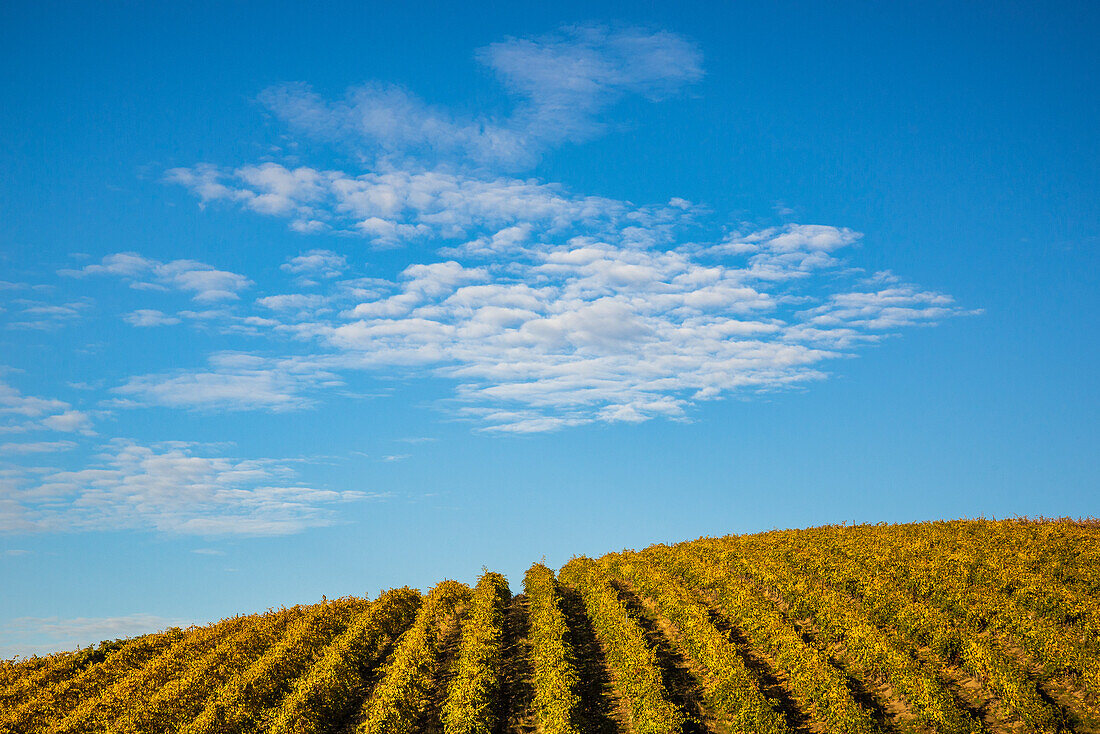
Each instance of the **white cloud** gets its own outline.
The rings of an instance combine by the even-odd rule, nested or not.
[[[41,422],[42,426],[51,430],[63,432],[79,432],[90,436],[93,432],[91,419],[87,413],[76,410],[66,410],[65,412],[44,418]]]
[[[550,145],[587,140],[605,129],[595,116],[627,94],[638,94],[656,100],[702,78],[701,53],[695,45],[677,34],[634,28],[578,24],[538,38],[510,38],[478,50],[475,55],[517,100],[514,110],[507,117],[463,116],[427,104],[402,87],[373,81],[350,90],[341,102],[328,103],[303,83],[272,87],[259,95],[262,102],[291,127],[322,139],[356,144],[377,160],[400,160],[411,156],[421,160],[456,160],[464,164],[514,170],[531,166]],[[273,208],[291,209],[316,180],[304,174],[289,179],[281,172],[276,179],[282,192],[297,189],[295,197],[280,197],[276,191],[265,195]],[[209,198],[224,198],[227,193],[215,179],[200,183]]]
[[[322,389],[341,386],[344,371],[400,369],[405,375],[428,374],[454,381],[457,413],[492,431],[533,432],[593,422],[638,422],[655,418],[685,419],[698,401],[793,387],[824,378],[826,363],[910,326],[930,324],[964,313],[947,295],[917,288],[885,273],[860,281],[841,253],[859,242],[861,234],[832,226],[795,224],[728,236],[718,245],[653,246],[677,234],[658,219],[658,234],[648,237],[623,228],[614,239],[578,234],[560,242],[513,232],[486,238],[495,255],[486,262],[479,252],[466,255],[475,265],[452,260],[409,264],[394,280],[333,281],[328,292],[267,296],[256,301],[270,315],[263,318],[212,316],[216,323],[315,343],[320,350],[306,357],[274,358],[238,353],[214,354],[208,369],[135,376],[114,391],[130,404],[211,410],[290,410],[311,407]]]
[[[329,279],[339,277],[347,268],[346,258],[342,255],[329,250],[314,249],[290,259],[280,267],[284,271],[299,276],[304,279],[315,278]]]
[[[325,308],[330,301],[327,297],[315,294],[284,294],[258,298],[256,303],[261,306],[272,311],[287,313],[298,313],[304,315],[315,313]]]
[[[357,235],[380,247],[417,242],[396,278],[339,282],[343,259],[328,251],[312,250],[282,266],[292,276],[333,272],[326,291],[262,296],[263,318],[216,317],[222,328],[288,337],[315,345],[311,358],[265,361],[261,369],[227,369],[138,377],[118,389],[146,403],[276,410],[309,405],[317,388],[352,369],[446,378],[456,386],[452,410],[491,431],[535,432],[594,422],[637,422],[655,418],[686,419],[697,402],[800,385],[826,377],[826,364],[911,326],[927,325],[964,312],[947,295],[909,285],[889,273],[858,280],[864,273],[848,264],[846,253],[860,245],[862,234],[843,227],[796,223],[728,232],[705,207],[678,197],[650,206],[572,192],[560,185],[498,174],[531,165],[548,146],[583,140],[603,130],[600,115],[627,93],[658,100],[702,78],[701,54],[692,43],[672,33],[589,25],[565,28],[552,35],[494,43],[475,54],[517,100],[508,117],[466,116],[430,106],[399,87],[374,83],[352,90],[343,101],[331,104],[302,84],[270,88],[261,99],[291,127],[333,141],[366,145],[367,172],[355,173],[271,162],[227,168],[204,164],[168,171],[168,179],[190,188],[202,203],[220,202],[288,220],[295,229]]]
[[[285,410],[311,406],[318,388],[340,384],[338,374],[350,370],[383,370],[398,367],[406,374],[430,373],[456,383],[457,412],[493,431],[533,432],[592,422],[637,422],[658,417],[684,419],[694,403],[740,393],[783,389],[823,378],[825,363],[906,326],[926,324],[963,313],[947,295],[915,288],[892,277],[887,288],[866,292],[843,290],[854,276],[839,254],[860,240],[860,234],[835,227],[797,224],[730,237],[718,245],[664,249],[639,246],[637,237],[616,244],[578,235],[559,245],[509,237],[491,262],[467,266],[455,260],[408,265],[394,281],[371,280],[369,289],[349,289],[337,283],[329,294],[287,294],[258,300],[275,316],[269,330],[316,342],[323,351],[307,358],[271,359],[239,354],[215,355],[210,370],[135,377],[116,391],[146,404],[199,408]],[[332,305],[358,296],[366,298],[341,310]]]
[[[46,331],[54,330],[80,320],[93,305],[90,299],[77,300],[64,303],[52,303],[28,299],[16,299],[11,302],[16,308],[12,311],[6,327],[14,329]]]
[[[198,454],[202,447],[183,444],[145,446],[129,440],[113,439],[90,467],[76,471],[24,471],[0,485],[0,531],[25,532],[135,528],[196,535],[282,535],[333,522],[332,505],[382,496],[359,491],[319,489],[295,484],[292,462],[263,459],[239,459]]]
[[[27,396],[0,380],[0,433],[22,433],[46,430],[67,433],[80,433],[86,435],[94,435],[91,418],[88,413],[73,409],[69,403],[59,400]],[[30,448],[36,444],[21,444],[24,448],[20,449],[14,444],[5,444],[5,450],[9,453],[29,453],[59,449],[68,442],[53,443],[53,448]],[[38,442],[37,445],[51,446],[49,442]]]
[[[235,410],[264,409],[279,412],[299,409],[313,405],[313,400],[303,393],[321,388],[342,385],[341,381],[318,360],[289,358],[271,359],[238,352],[223,352],[210,357],[210,369],[205,371],[180,370],[176,372],[136,376],[113,390],[127,401],[124,406],[150,405],[207,410]]]
[[[150,309],[140,309],[127,314],[124,318],[127,322],[134,326],[141,327],[150,327],[164,325],[172,325],[180,323],[180,319],[173,316],[169,316],[158,310]]]
[[[167,180],[187,186],[205,203],[215,201],[235,202],[257,213],[288,217],[294,222],[317,219],[329,222],[335,230],[368,238],[378,246],[392,246],[411,240],[434,238],[458,239],[485,228],[495,233],[465,247],[465,251],[489,256],[515,246],[533,228],[556,235],[578,226],[609,237],[636,234],[662,237],[661,227],[690,217],[692,211],[676,206],[636,207],[626,202],[594,196],[577,196],[556,185],[511,178],[483,178],[445,170],[419,171],[393,170],[367,173],[355,176],[339,171],[323,171],[301,167],[292,170],[271,162],[263,166],[284,175],[307,176],[315,182],[305,197],[276,210],[260,203],[271,192],[245,168],[226,170],[207,165],[169,170]],[[284,192],[279,195],[293,197],[295,192]]]
[[[808,316],[807,325],[816,328],[842,326],[855,329],[886,330],[919,325],[934,325],[938,320],[955,315],[960,312],[952,297],[936,292],[922,291],[911,285],[903,284],[873,292],[851,292],[830,295],[825,304],[803,311],[801,315]]]
[[[34,418],[48,414],[61,412],[70,408],[69,404],[59,400],[38,398],[24,395],[14,388],[0,381],[0,415],[18,416]]]
[[[144,257],[134,252],[109,254],[100,263],[88,265],[78,270],[69,269],[61,270],[60,274],[72,277],[82,277],[92,275],[106,275],[118,277],[129,283],[131,287],[141,290],[173,290],[191,293],[193,300],[203,303],[239,299],[238,293],[252,285],[251,281],[238,274],[217,269],[207,264],[192,260],[178,260],[163,262]]]
[[[556,145],[562,142],[582,140],[601,131],[602,127],[594,119],[595,115],[625,94],[639,94],[656,100],[703,78],[702,55],[695,45],[678,34],[633,28],[611,28],[595,25],[578,25],[564,28],[558,33],[532,39],[510,38],[479,50],[475,56],[493,71],[507,88],[525,100],[513,116],[513,127],[523,131],[525,145]]]
[[[780,280],[805,276],[812,271],[837,266],[839,261],[830,253],[857,243],[862,235],[849,229],[822,225],[791,224],[781,227],[773,227],[745,235],[737,234],[729,236],[720,244],[707,249],[711,254],[749,255],[749,264],[756,278]]]

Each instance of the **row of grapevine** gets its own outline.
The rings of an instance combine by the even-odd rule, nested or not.
[[[0,660],[0,707],[13,700],[19,695],[17,689],[29,690],[38,685],[36,681],[41,674],[52,664],[59,667],[67,665],[78,653],[74,652],[64,652],[46,656],[37,656],[20,660]]]
[[[875,720],[851,696],[843,673],[831,665],[824,653],[804,642],[793,625],[774,604],[736,576],[731,576],[712,566],[689,549],[683,549],[678,553],[664,548],[652,548],[649,552],[653,559],[685,579],[692,586],[709,591],[722,612],[744,632],[755,646],[771,657],[788,676],[792,693],[801,704],[816,711],[817,716],[831,731],[847,734],[871,734],[881,730]]]
[[[360,613],[326,650],[324,655],[299,682],[282,703],[271,725],[271,734],[322,734],[333,731],[338,724],[348,718],[368,693],[369,677],[388,647],[409,627],[421,605],[421,595],[417,591],[405,587],[384,593],[368,608]]]
[[[579,590],[588,615],[603,647],[607,662],[617,680],[617,688],[623,700],[628,724],[636,734],[668,734],[681,731],[685,720],[683,714],[669,699],[658,668],[654,651],[647,644],[641,629],[622,604],[604,569],[591,559],[580,557],[570,561],[560,572],[561,581]]]
[[[1093,529],[1091,539],[1073,537],[1075,525],[1064,523],[977,522],[967,523],[932,523],[900,529],[873,528],[859,534],[845,533],[836,536],[850,554],[857,543],[857,556],[873,553],[913,595],[939,603],[951,604],[944,610],[970,618],[982,625],[1008,602],[1027,613],[1016,618],[1044,621],[1081,640],[1100,639],[1100,606],[1095,587],[1083,582],[1091,576],[1096,577],[1095,565],[1081,562],[1090,547],[1097,545],[1097,532]],[[956,593],[979,588],[984,599],[966,600]]]
[[[995,641],[975,628],[913,597],[899,588],[898,580],[876,570],[879,560],[872,563],[857,554],[847,555],[834,551],[826,554],[818,545],[802,546],[792,569],[857,594],[862,608],[880,627],[895,628],[914,645],[928,645],[941,659],[956,660],[988,686],[1010,710],[1017,714],[1032,732],[1051,732],[1058,728],[1059,713],[1043,700],[1034,682],[1015,660],[998,647]],[[736,551],[756,557],[755,546],[739,544],[730,539],[727,543],[732,544]],[[788,564],[794,555],[788,553]]]
[[[214,625],[188,630],[171,646],[145,666],[136,668],[96,696],[89,696],[78,705],[66,716],[51,724],[50,731],[59,734],[71,734],[109,730],[113,724],[123,718],[135,701],[145,700],[163,687],[167,681],[179,674],[197,654],[212,647],[220,637],[231,634],[237,629],[247,624],[247,618],[239,617],[230,619]]]
[[[121,648],[125,643],[121,641],[106,641],[94,647],[88,647],[72,652],[63,652],[41,657],[37,657],[15,663],[7,663],[6,672],[6,685],[0,691],[0,713],[0,721],[4,720],[9,712],[22,703],[37,697],[40,693],[78,674],[87,668],[105,660],[107,655]]]
[[[147,732],[175,733],[198,715],[209,698],[225,683],[245,670],[282,636],[288,625],[302,614],[304,608],[297,606],[247,618],[247,623],[219,640],[203,654],[196,655],[189,666],[179,675],[171,679],[150,698],[132,702],[121,719],[111,725],[112,734],[135,734]]]
[[[436,585],[421,608],[413,625],[402,637],[393,659],[387,668],[384,676],[364,706],[364,717],[357,729],[357,734],[410,734],[416,730],[418,721],[424,711],[431,688],[437,677],[440,659],[438,630],[444,616],[455,613],[458,606],[467,603],[471,592],[468,586],[448,580]]]
[[[524,576],[525,602],[513,601],[503,576],[483,573],[475,590],[453,581],[442,582],[425,597],[410,588],[388,591],[373,601],[350,598],[225,620],[209,626],[178,629],[25,660],[0,661],[0,734],[273,734],[400,734],[417,731],[457,734],[524,731],[552,734],[620,731],[632,734],[677,734],[705,729],[723,734],[787,734],[793,727],[847,734],[879,734],[882,730],[952,734],[1046,734],[1100,731],[1100,606],[1100,524],[984,521],[903,526],[828,527],[709,539],[569,561],[559,575],[537,563]],[[653,638],[666,638],[687,666],[667,662]],[[973,675],[981,691],[959,683],[960,667]],[[697,697],[702,707],[689,714],[679,696]],[[981,705],[982,722],[966,711]]]
[[[905,569],[905,577],[900,581],[910,593],[955,617],[966,620],[979,629],[990,629],[1010,639],[1028,652],[1050,675],[1063,674],[1070,676],[1095,701],[1100,701],[1100,628],[1091,623],[1087,608],[1100,609],[1096,599],[1078,600],[1052,616],[1051,604],[1037,610],[1029,590],[1039,588],[1044,597],[1057,587],[1068,593],[1066,578],[1078,578],[1081,574],[1075,563],[1073,573],[1052,573],[1048,567],[1073,563],[1078,555],[1058,546],[1057,539],[1043,538],[1048,545],[1008,542],[1013,534],[982,532],[978,523],[972,532],[950,532],[951,552],[938,552],[930,537],[914,537],[902,547],[891,544],[893,563]],[[988,563],[990,542],[1012,550],[1006,560],[996,564]],[[988,545],[975,545],[975,537]]]
[[[561,609],[558,584],[551,570],[544,565],[535,564],[527,571],[524,581],[524,590],[528,600],[534,695],[533,705],[535,718],[541,734],[580,734],[575,727],[575,722],[581,699],[576,692],[579,682],[573,658],[573,651],[567,639],[568,629]]]
[[[79,673],[44,689],[39,688],[34,696],[19,703],[0,717],[0,732],[7,734],[23,734],[29,731],[43,729],[64,716],[86,699],[98,696],[101,691],[120,677],[142,666],[176,642],[185,633],[177,628],[172,628],[161,633],[136,638],[110,653],[101,661],[85,668]]]
[[[742,575],[756,580],[779,596],[794,616],[813,620],[820,643],[832,645],[840,643],[845,646],[847,660],[859,669],[865,679],[872,676],[887,683],[909,704],[917,723],[947,734],[959,734],[980,731],[980,723],[964,712],[932,670],[923,665],[910,654],[910,646],[893,630],[879,628],[854,606],[850,598],[810,578],[796,575],[787,567],[762,554],[748,556],[740,552],[716,550],[707,553],[707,562],[722,569],[726,573]]]
[[[224,685],[206,705],[203,711],[182,730],[182,734],[249,734],[268,724],[273,710],[290,689],[297,677],[308,671],[335,635],[342,631],[349,617],[363,610],[364,600],[352,597],[313,605],[289,626],[283,638],[251,665]]]
[[[1093,639],[1100,635],[1100,551],[1096,550],[1100,536],[1097,527],[1070,523],[1039,523],[1012,521],[978,521],[965,523],[935,523],[930,531],[908,532],[909,542],[899,549],[912,558],[916,549],[927,549],[932,540],[941,548],[954,548],[953,554],[937,553],[934,558],[916,558],[922,562],[936,561],[939,556],[964,558],[969,567],[981,573],[974,581],[994,591],[1002,591],[1033,612],[1059,625],[1070,624],[1087,631]]]
[[[498,573],[486,572],[480,579],[472,596],[467,617],[463,620],[463,633],[456,673],[448,688],[448,696],[443,706],[442,717],[445,734],[491,734],[497,723],[501,681],[503,630],[505,611],[511,596],[506,579]]]
[[[610,571],[625,580],[654,604],[662,616],[674,625],[679,642],[689,655],[706,673],[702,681],[706,703],[725,720],[731,732],[770,734],[784,734],[790,731],[782,716],[761,692],[758,680],[749,672],[736,648],[711,620],[706,607],[689,592],[639,554],[624,554],[610,558]]]
[[[960,602],[951,602],[951,593],[943,591],[952,585],[950,575],[943,563],[936,563],[926,570],[918,559],[912,557],[895,575],[879,573],[869,578],[874,569],[865,563],[834,564],[829,573],[840,573],[846,584],[857,588],[867,607],[881,616],[883,623],[889,624],[894,619],[901,630],[915,632],[915,639],[924,641],[955,659],[986,684],[1009,710],[1016,714],[1031,732],[1056,732],[1062,725],[1062,715],[1044,699],[1029,671],[986,630],[987,622],[980,620]],[[891,553],[891,544],[880,542],[880,555],[888,564],[896,555],[909,556],[909,552]],[[969,558],[966,552],[956,549],[950,552],[940,551],[940,555]],[[921,546],[919,539],[909,538],[908,545]],[[926,552],[936,552],[932,547]]]
[[[929,571],[942,580],[937,586],[917,592],[912,585],[905,586],[912,595],[976,629],[993,631],[1025,651],[1043,668],[1045,676],[1065,675],[1076,681],[1076,685],[1095,701],[1100,701],[1100,640],[1083,633],[1073,625],[1057,624],[1047,617],[1039,616],[1022,607],[1014,597],[994,593],[985,588],[964,585],[952,576],[949,569],[935,568]]]

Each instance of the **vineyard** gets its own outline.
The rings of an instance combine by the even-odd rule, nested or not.
[[[715,538],[572,560],[557,572],[537,563],[528,570],[515,594],[501,574],[485,571],[473,588],[447,579],[424,594],[410,588],[391,589],[372,599],[349,597],[115,641],[81,650],[0,662],[0,733],[105,732],[400,734],[404,732],[594,734],[877,732],[1100,732],[1100,525],[1093,521],[980,520],[899,525],[837,526]]]

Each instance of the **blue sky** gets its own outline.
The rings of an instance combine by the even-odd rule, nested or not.
[[[1096,375],[1100,177],[1095,4],[706,4],[505,4],[474,14],[435,4],[140,4],[7,3],[1,11],[0,234],[0,655],[29,654],[182,623],[450,577],[470,582],[485,564],[518,583],[527,564],[708,535],[824,524],[984,516],[1100,514]]]

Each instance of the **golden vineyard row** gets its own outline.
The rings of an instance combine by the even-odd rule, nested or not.
[[[514,598],[503,575],[485,571],[475,588],[445,580],[425,595],[408,588],[389,590],[373,600],[351,597],[105,643],[95,648],[0,663],[0,732],[7,734],[104,732],[208,734],[321,733],[398,734],[403,732],[583,734],[611,729],[638,734],[705,731],[779,734],[803,730],[851,734],[1100,731],[1100,527],[1091,522],[1011,520],[838,527],[712,538],[570,561],[558,574],[538,563],[525,574],[522,595]]]

